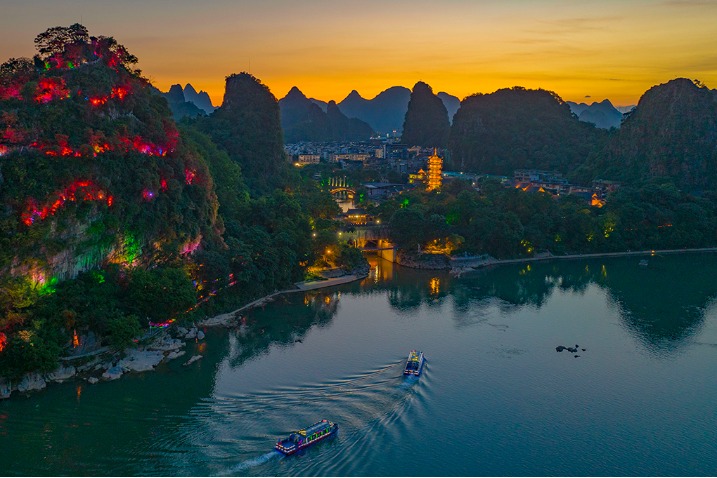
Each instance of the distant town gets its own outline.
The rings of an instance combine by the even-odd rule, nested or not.
[[[395,138],[375,138],[369,141],[341,142],[300,142],[285,145],[284,149],[294,165],[300,167],[325,163],[339,170],[351,171],[372,170],[380,172],[385,180],[359,184],[368,190],[368,200],[379,201],[393,196],[422,184],[429,190],[439,188],[442,182],[463,181],[470,183],[474,189],[480,190],[479,180],[490,178],[497,180],[507,188],[519,188],[526,192],[549,194],[556,198],[567,195],[581,197],[592,207],[604,207],[609,193],[619,189],[620,183],[616,181],[596,179],[589,185],[571,184],[560,172],[535,169],[515,169],[512,177],[496,175],[443,170],[442,161],[431,168],[429,164],[432,157],[438,156],[442,159],[449,154],[448,150],[406,145]],[[337,194],[343,194],[348,186],[360,186],[339,182],[331,185]],[[391,182],[387,179],[389,175],[400,180]],[[429,183],[432,168],[434,177],[433,184]],[[435,175],[440,176],[440,182],[436,183]],[[318,175],[314,179],[321,180]]]

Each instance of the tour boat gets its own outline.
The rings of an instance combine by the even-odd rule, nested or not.
[[[325,419],[306,428],[291,433],[288,438],[278,440],[275,446],[276,450],[280,451],[286,455],[290,455],[317,442],[335,434],[338,430],[338,424],[329,421]]]
[[[412,350],[409,354],[404,371],[404,375],[409,375],[420,376],[425,362],[423,352]]]

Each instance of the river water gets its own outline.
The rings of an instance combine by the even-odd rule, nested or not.
[[[80,381],[51,386],[43,392],[0,402],[0,475],[193,475],[279,476],[674,475],[717,475],[717,254],[650,257],[648,267],[638,266],[638,258],[542,263],[498,267],[457,279],[441,273],[403,269],[384,261],[377,262],[366,280],[330,289],[289,295],[248,315],[246,325],[232,330],[208,330],[206,342],[191,345],[189,353],[201,352],[205,358],[185,368],[181,359],[161,366],[157,372],[124,376],[118,381],[93,385]],[[277,439],[323,418],[339,423],[339,434],[288,458],[271,451]],[[405,357],[413,347],[424,351],[428,362],[420,379],[404,379],[401,373]],[[578,353],[556,352],[557,345],[578,346]]]

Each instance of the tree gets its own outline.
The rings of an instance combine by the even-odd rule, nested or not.
[[[132,273],[127,291],[127,297],[129,301],[128,309],[133,310],[138,316],[155,321],[162,321],[183,312],[196,303],[195,292],[189,277],[183,269],[175,268],[163,268],[148,270],[135,269]]]
[[[20,58],[11,58],[0,65],[0,85],[10,81],[25,82],[31,77],[35,75],[35,71],[33,63],[30,59],[22,57]]]
[[[116,350],[122,350],[134,344],[133,340],[141,334],[142,330],[138,317],[134,315],[124,316],[118,313],[113,317],[107,320],[109,346]]]
[[[63,53],[68,45],[78,43],[87,43],[89,39],[89,34],[87,28],[77,22],[69,27],[61,27],[59,26],[50,28],[36,36],[34,42],[38,51],[41,55],[50,56]]]

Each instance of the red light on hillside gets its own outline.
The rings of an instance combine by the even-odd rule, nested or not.
[[[35,101],[44,104],[56,99],[64,99],[69,97],[69,92],[66,87],[64,80],[61,78],[40,78],[35,94]]]
[[[0,100],[17,99],[21,99],[20,88],[21,87],[13,85],[5,86],[0,85]]]
[[[43,220],[52,215],[56,214],[63,205],[68,201],[73,202],[77,200],[88,201],[105,201],[105,192],[91,181],[87,180],[79,180],[74,182],[62,191],[55,194],[55,199],[47,203],[41,208],[33,198],[28,199],[26,209],[21,215],[21,220],[27,226],[31,226],[38,218]],[[108,206],[112,205],[113,199],[110,195],[107,199]]]
[[[108,98],[106,97],[94,97],[89,99],[90,104],[95,107],[103,105],[107,102]]]
[[[117,99],[122,100],[127,96],[129,92],[128,88],[120,86],[112,88],[112,92],[111,96]]]

